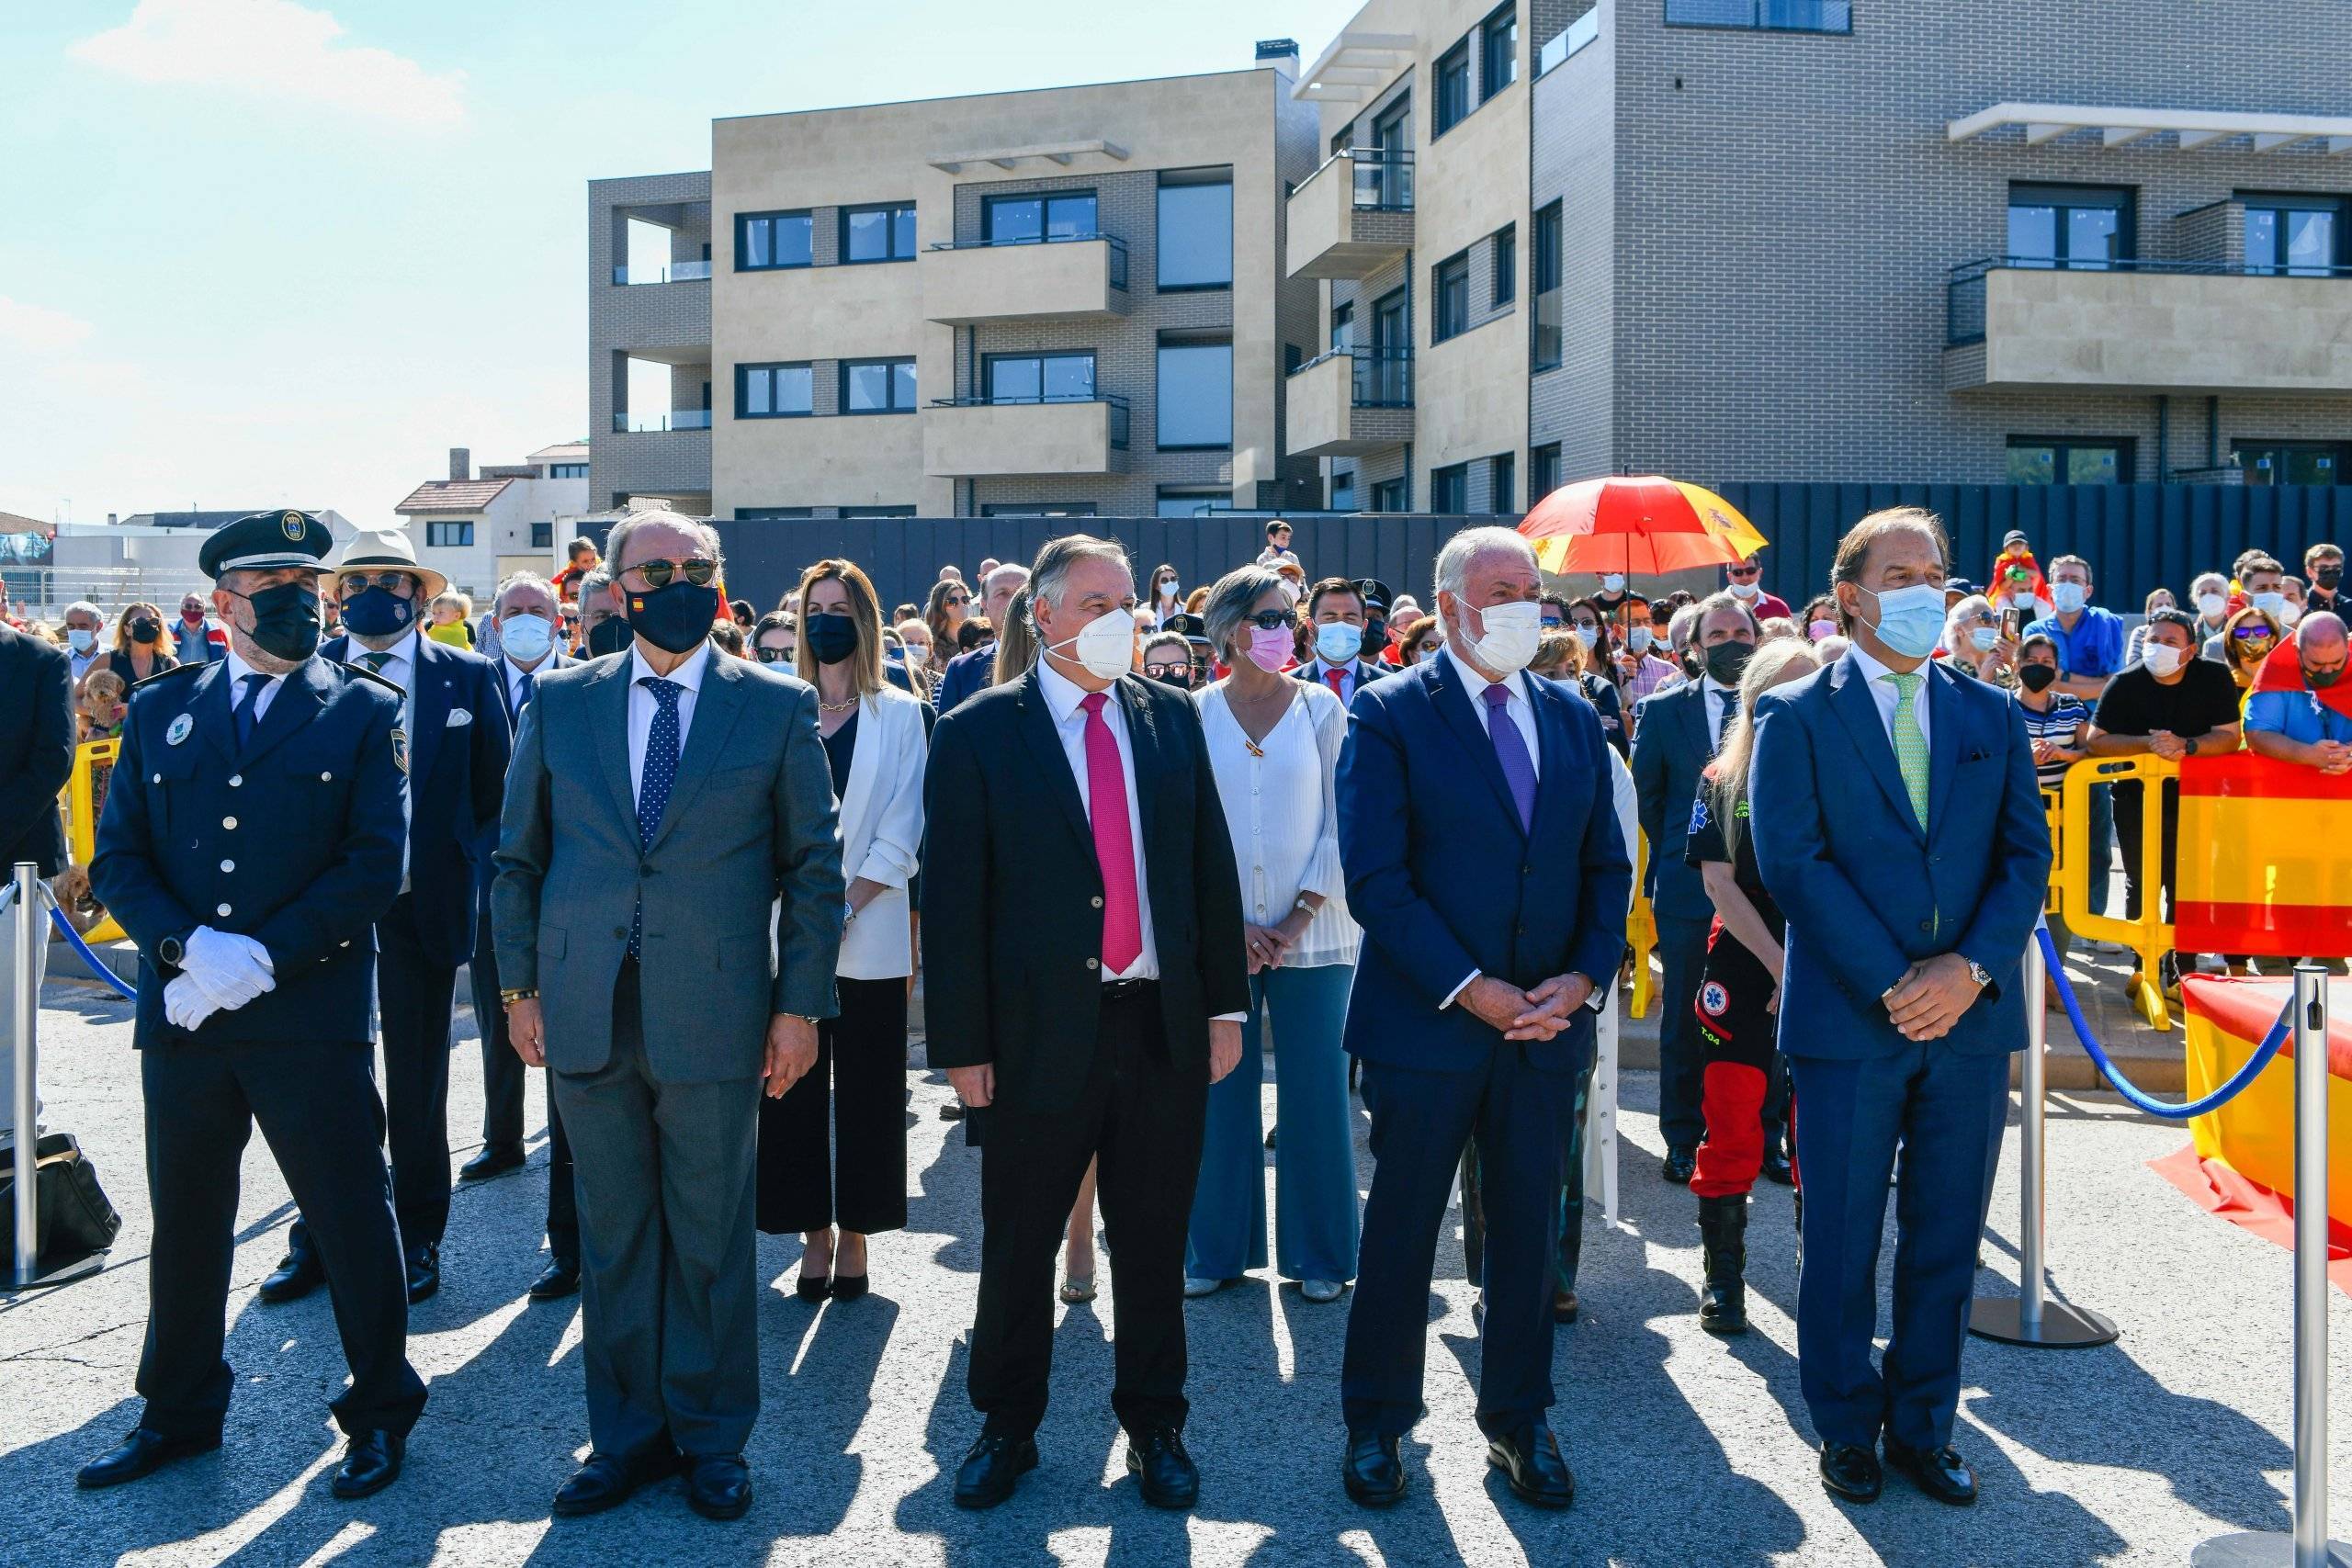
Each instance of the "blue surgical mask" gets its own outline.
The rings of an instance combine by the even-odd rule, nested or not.
[[[2253,594],[2249,600],[2252,605],[2269,614],[2275,618],[2278,617],[2287,604],[2282,592],[2267,592]]]
[[[1999,627],[1980,626],[1971,627],[1971,637],[1974,648],[1980,651],[1988,651],[1996,646],[1999,639]]]
[[[96,632],[86,628],[76,627],[68,629],[67,636],[69,644],[75,652],[87,652],[95,645]]]
[[[1589,651],[1597,646],[1599,636],[1598,628],[1589,625],[1578,624],[1574,629],[1575,635],[1584,649]]]
[[[1638,655],[1647,652],[1653,636],[1651,629],[1645,626],[1636,625],[1628,628],[1627,638],[1629,650]]]
[[[1918,584],[1881,593],[1865,588],[1861,591],[1877,602],[1878,620],[1870,627],[1891,651],[1904,658],[1923,659],[1932,654],[1940,641],[1945,624],[1944,590],[1937,584]]]
[[[519,666],[530,666],[545,657],[552,647],[553,627],[550,622],[537,615],[519,613],[498,624],[500,644],[504,654]]]
[[[1346,622],[1318,624],[1316,632],[1316,649],[1318,655],[1327,664],[1337,666],[1348,664],[1355,659],[1363,645],[1363,634],[1362,627]]]
[[[2087,588],[2083,584],[2072,581],[2060,581],[2052,585],[2052,602],[2060,614],[2075,614],[2083,609],[2087,600]]]

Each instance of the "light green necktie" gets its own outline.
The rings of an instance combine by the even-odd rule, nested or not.
[[[1918,672],[1891,672],[1881,678],[1894,683],[1898,694],[1892,723],[1892,739],[1899,768],[1917,819],[1924,830],[1927,825],[1929,780],[1929,756],[1928,743],[1918,721],[1916,700],[1925,678]]]

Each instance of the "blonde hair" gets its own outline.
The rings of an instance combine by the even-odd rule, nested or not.
[[[1761,644],[1747,662],[1737,687],[1737,714],[1707,774],[1712,807],[1723,825],[1726,843],[1736,857],[1739,823],[1737,807],[1746,800],[1755,738],[1755,706],[1760,696],[1773,688],[1820,668],[1820,661],[1813,647],[1800,640],[1779,638]]]
[[[1003,624],[997,628],[997,640],[989,683],[996,686],[1023,677],[1037,659],[1037,640],[1031,615],[1034,578],[1018,588],[1008,603]]]
[[[855,635],[855,648],[851,659],[854,684],[860,697],[876,693],[885,683],[878,599],[869,579],[853,561],[826,558],[807,567],[795,592],[804,609],[800,619],[805,619],[809,592],[819,581],[840,581],[850,603],[850,617]],[[796,627],[795,673],[813,685],[817,682],[819,664],[810,637]]]

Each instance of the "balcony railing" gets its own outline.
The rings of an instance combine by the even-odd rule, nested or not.
[[[632,433],[710,430],[712,423],[712,411],[705,409],[689,409],[638,415],[627,411],[616,411],[612,417],[615,433]]]
[[[1336,152],[1314,172],[1318,175],[1342,161],[1350,163],[1352,206],[1359,210],[1404,212],[1413,210],[1413,154],[1410,151],[1367,147],[1343,149]]]
[[[1083,403],[1107,404],[1108,444],[1114,449],[1125,449],[1129,446],[1130,404],[1128,398],[1115,394],[1099,393],[1087,396],[1063,395],[1013,396],[974,396],[934,399],[930,406],[943,408],[989,407]]]
[[[1536,73],[1540,77],[1599,39],[1600,17],[1597,6],[1570,23],[1568,27],[1544,44],[1538,53]]]
[[[1107,234],[1094,233],[1034,236],[1014,239],[979,239],[934,243],[929,248],[934,251],[989,249],[1005,246],[1097,242],[1105,244],[1109,251],[1108,279],[1111,287],[1123,290],[1128,288],[1128,251],[1124,243]]]
[[[2329,277],[2352,280],[2352,265],[2301,265],[2283,268],[2275,265],[2132,258],[2086,258],[2079,260],[2034,256],[1994,256],[1953,265],[1947,285],[1947,346],[1959,346],[1984,341],[1986,276],[1993,271],[2006,269],[2124,272],[2158,275]]]
[[[1670,26],[1815,32],[1846,34],[1853,30],[1850,0],[1667,0],[1664,21]]]
[[[695,280],[707,281],[712,276],[710,261],[703,260],[673,262],[660,266],[636,267],[617,265],[613,268],[613,284],[619,286],[636,286]]]
[[[1351,404],[1356,408],[1411,408],[1413,404],[1412,351],[1410,347],[1355,347],[1333,349],[1303,363],[1291,372],[1292,376],[1336,358],[1346,357],[1352,359]]]

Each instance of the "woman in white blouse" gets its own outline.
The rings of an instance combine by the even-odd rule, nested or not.
[[[1359,1233],[1359,1207],[1341,1031],[1361,933],[1344,908],[1333,778],[1345,728],[1345,710],[1330,690],[1282,673],[1294,650],[1295,610],[1282,576],[1255,564],[1229,573],[1211,589],[1205,606],[1206,635],[1232,672],[1196,696],[1239,875],[1252,992],[1241,1068],[1210,1088],[1201,1168],[1190,1224],[1185,1294],[1202,1296],[1268,1262],[1261,1108],[1263,1030],[1273,1032],[1276,1089],[1277,1269],[1314,1302],[1334,1301],[1353,1275]]]

